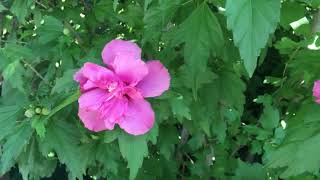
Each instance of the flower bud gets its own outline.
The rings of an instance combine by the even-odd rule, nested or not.
[[[29,110],[25,111],[24,115],[29,118],[33,117],[35,114],[34,110],[32,109],[27,109]]]
[[[35,111],[38,115],[39,114],[41,113],[41,109],[40,108],[36,108]]]
[[[41,113],[43,115],[49,115],[50,114],[50,110],[46,108],[42,108]]]

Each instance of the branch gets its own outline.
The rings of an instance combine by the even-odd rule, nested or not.
[[[24,60],[21,61],[29,68],[29,69],[33,71],[36,75],[37,76],[47,84],[50,85],[50,83],[36,70],[31,64]]]
[[[33,0],[34,2],[45,9],[47,9],[49,8],[40,2],[36,0]]]

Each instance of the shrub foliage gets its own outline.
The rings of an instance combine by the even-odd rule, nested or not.
[[[320,0],[122,0],[1,0],[0,5],[0,62],[1,86],[0,109],[0,175],[21,176],[25,180],[47,177],[78,179],[88,178],[127,179],[319,179],[320,157],[320,105],[316,104],[312,96],[313,81],[320,79],[320,51],[318,34],[320,25]],[[172,78],[170,90],[160,97],[151,100],[156,116],[156,123],[150,132],[141,136],[128,135],[118,128],[112,131],[93,133],[84,128],[77,115],[78,86],[73,79],[74,72],[86,62],[101,64],[101,51],[106,42],[117,38],[136,41],[142,48],[144,59],[158,59],[168,68]],[[58,177],[59,172],[66,172]]]

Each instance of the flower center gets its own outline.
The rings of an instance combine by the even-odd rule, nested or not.
[[[118,84],[117,82],[112,82],[108,84],[107,89],[107,90],[109,93],[113,91],[117,88]]]

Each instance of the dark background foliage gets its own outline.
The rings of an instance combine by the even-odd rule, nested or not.
[[[318,34],[320,25],[319,0],[131,0],[1,0],[0,5],[0,72],[1,76],[0,119],[0,173],[4,178],[17,179],[163,179],[303,179],[319,179],[320,153],[320,106],[315,103],[312,94],[313,81],[320,79],[320,56]],[[150,132],[142,136],[130,136],[119,130],[94,133],[85,129],[77,116],[78,87],[72,78],[74,72],[86,61],[102,64],[100,53],[106,42],[116,38],[135,41],[143,50],[143,59],[159,59],[169,70],[172,78],[170,91],[155,99],[149,99],[156,114],[156,124]]]

